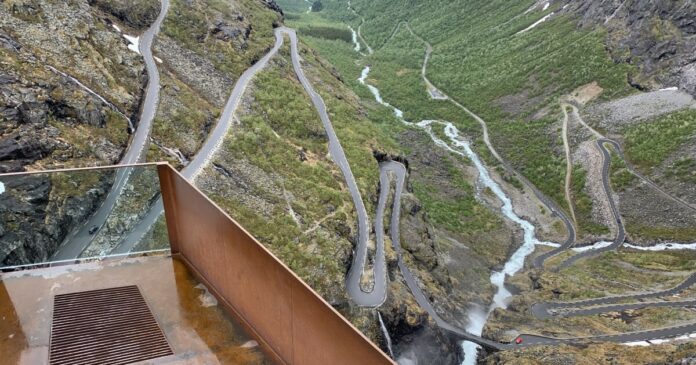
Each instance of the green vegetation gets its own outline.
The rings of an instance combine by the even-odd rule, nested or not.
[[[609,232],[609,228],[604,225],[595,222],[592,218],[592,211],[593,203],[591,199],[584,190],[586,183],[586,177],[587,173],[583,168],[578,165],[574,165],[572,172],[572,186],[571,186],[575,212],[578,225],[579,236],[586,234],[597,235],[604,234]]]
[[[303,94],[303,90],[286,79],[273,80],[281,76],[277,74],[265,73],[260,75],[257,84],[259,88],[254,95],[255,101],[258,105],[255,115],[243,117],[241,121],[244,127],[225,148],[229,153],[246,160],[263,171],[275,173],[286,177],[286,184],[293,192],[297,199],[294,209],[300,216],[309,216],[326,211],[327,206],[340,207],[343,203],[339,193],[338,181],[328,168],[328,164],[319,169],[310,163],[304,163],[298,157],[301,152],[311,156],[327,156],[326,139],[321,125],[312,109],[307,107],[307,101]],[[313,187],[297,191],[292,190],[292,186]],[[275,137],[276,132],[281,138]]]
[[[177,41],[183,46],[212,61],[217,69],[234,77],[239,75],[263,55],[274,42],[274,38],[272,25],[279,20],[279,15],[265,7],[262,2],[253,0],[240,0],[233,3],[221,0],[191,0],[172,0],[168,14],[162,26],[162,32]],[[248,24],[254,24],[249,39],[242,46],[232,41],[224,41],[216,39],[210,35],[211,20],[218,18],[227,19],[233,26],[237,26],[243,31]],[[235,22],[230,19],[237,19],[240,14],[244,16],[244,21]]]
[[[104,161],[99,153],[97,143],[107,142],[120,149],[125,148],[129,137],[127,133],[127,121],[124,117],[98,102],[92,103],[93,97],[81,88],[71,83],[64,85],[58,81],[59,77],[44,68],[33,67],[30,63],[26,62],[16,53],[0,47],[0,59],[4,70],[9,74],[21,75],[39,85],[46,85],[49,91],[48,97],[55,103],[59,104],[63,103],[71,107],[77,107],[83,100],[85,106],[104,113],[103,126],[95,126],[84,120],[76,120],[72,118],[64,118],[50,114],[47,119],[48,124],[59,131],[59,138],[69,146],[70,159],[60,163],[60,167],[81,166],[116,163],[118,161]],[[123,78],[124,84],[119,89],[127,88],[127,78]],[[9,127],[4,118],[0,116],[0,123]],[[67,153],[62,147],[58,149],[62,153]]]
[[[137,28],[146,28],[156,19],[160,9],[160,5],[158,1],[126,0],[91,0],[90,5],[98,7],[103,11],[109,13],[122,20],[130,26]]]
[[[464,234],[474,234],[486,232],[501,224],[500,220],[488,209],[476,200],[473,186],[467,182],[460,169],[455,168],[448,160],[444,162],[450,167],[447,169],[450,183],[456,191],[456,198],[449,197],[438,189],[425,179],[419,178],[417,182],[413,182],[413,192],[423,205],[429,214],[430,219],[434,222],[453,232]]]
[[[82,171],[62,172],[49,174],[52,186],[51,197],[63,199],[70,197],[79,197],[85,195],[91,190],[101,185],[102,181],[107,180],[113,180],[114,170],[90,170]]]
[[[166,222],[164,215],[162,215],[155,223],[152,228],[140,241],[131,252],[158,250],[166,249],[170,248],[170,245]]]
[[[307,1],[301,0],[276,0],[276,3],[280,6],[284,13],[287,19],[291,18],[291,15],[294,15],[298,13],[306,13],[311,6],[312,3]]]
[[[562,293],[559,300],[568,300],[581,299],[605,296],[609,294],[623,294],[633,292],[639,292],[669,288],[681,282],[688,274],[696,269],[696,252],[688,250],[672,251],[641,251],[629,249],[622,249],[618,251],[604,253],[598,256],[581,260],[572,266],[564,269],[560,272],[546,271],[543,276],[544,287],[549,291],[557,289]],[[548,292],[548,297],[538,298],[533,300],[549,300],[552,294]]]
[[[667,168],[666,175],[669,177],[673,177],[680,181],[693,184],[696,184],[696,159],[692,158],[681,158],[675,162],[668,170]]]
[[[561,206],[567,209],[567,203],[564,198],[565,160],[563,156],[555,152],[557,143],[554,138],[547,135],[549,127],[558,122],[553,119],[542,119],[531,121],[516,121],[500,124],[492,135],[497,140],[496,145],[499,151],[504,154],[505,158],[515,166],[520,166],[519,170],[538,188],[543,192],[547,194]]]
[[[321,122],[306,93],[295,77],[286,44],[266,70],[258,74],[254,82],[252,99],[244,102],[250,108],[239,116],[241,122],[225,140],[222,151],[216,157],[214,162],[234,172],[231,178],[210,170],[216,180],[206,192],[246,228],[275,253],[299,275],[328,298],[345,295],[341,288],[351,244],[348,239],[354,226],[352,200],[344,186],[342,174],[328,154],[327,139]],[[359,112],[357,102],[340,82],[333,77],[311,53],[303,48],[303,58],[313,66],[304,70],[324,100],[369,210],[374,211],[369,197],[374,194],[378,178],[377,162],[372,156],[372,149],[379,147],[398,154],[395,143],[386,137],[379,124],[370,123]],[[244,191],[232,185],[232,181],[244,181],[248,173],[254,173],[254,179],[244,183]]]
[[[603,98],[610,98],[632,92],[625,78],[633,69],[625,64],[615,64],[607,54],[604,45],[605,33],[601,30],[592,31],[578,30],[572,18],[556,16],[524,34],[514,35],[555,9],[554,5],[544,12],[536,11],[524,14],[534,1],[524,1],[512,4],[502,0],[469,2],[438,0],[412,5],[403,0],[390,0],[377,2],[357,0],[352,5],[366,21],[362,29],[363,35],[376,51],[364,60],[372,67],[369,82],[379,88],[385,100],[403,110],[407,120],[436,119],[451,121],[475,142],[474,147],[478,154],[486,150],[479,139],[480,130],[477,124],[449,102],[430,99],[420,74],[426,46],[412,35],[403,21],[407,21],[415,33],[430,42],[434,48],[427,72],[428,76],[436,86],[472,109],[488,122],[492,141],[503,157],[509,161],[543,192],[567,209],[563,196],[564,160],[559,141],[552,137],[553,124],[557,122],[556,108],[557,98],[582,85],[595,81],[604,89]],[[360,74],[354,60],[360,56],[345,44],[339,53],[336,43],[320,42],[308,37],[307,41],[335,64],[341,73],[348,72],[355,77]],[[325,1],[324,20],[342,21],[355,27],[361,22],[341,1]],[[291,23],[294,27],[322,21],[313,16],[299,14]],[[481,157],[492,166],[493,161],[486,153]],[[371,96],[364,91],[359,91],[360,96]],[[601,227],[586,227],[598,232]]]
[[[471,161],[461,156],[433,146],[429,136],[419,131],[409,131],[400,138],[412,148],[407,156],[410,162],[409,188],[426,214],[427,222],[433,225],[439,233],[435,236],[440,238],[436,251],[458,254],[450,239],[465,243],[470,251],[467,255],[473,255],[468,258],[477,261],[476,266],[464,269],[469,273],[465,277],[457,280],[475,281],[484,286],[489,285],[489,268],[504,262],[509,253],[511,232],[497,213],[497,209],[488,206],[481,201],[481,196],[490,199],[492,195],[490,189],[483,189],[478,197],[472,182],[478,176],[471,166]],[[420,238],[411,236],[410,240],[402,238],[405,248],[419,246]],[[433,125],[433,133],[440,136],[443,129],[441,125]],[[437,161],[434,165],[428,161]]]
[[[335,259],[336,250],[343,251],[349,249],[350,244],[346,239],[332,241],[317,233],[306,235],[302,231],[350,201],[347,192],[341,191],[340,178],[331,162],[326,159],[327,152],[326,141],[320,122],[301,86],[287,74],[293,71],[285,61],[280,67],[259,73],[255,81],[254,102],[250,113],[239,117],[241,124],[224,142],[224,150],[216,158],[215,162],[223,166],[229,166],[237,161],[257,167],[268,175],[269,182],[282,192],[285,188],[295,198],[287,203],[283,201],[284,197],[256,184],[243,194],[231,192],[227,194],[213,190],[206,192],[257,238],[271,249],[298,274],[323,293],[336,292],[341,285],[336,280],[344,274],[342,263]],[[266,212],[240,198],[248,193],[271,203],[272,211]],[[288,203],[305,224],[296,223],[286,209]],[[318,267],[326,273],[325,277],[312,277]],[[352,220],[344,214],[340,214],[335,218],[344,221]],[[303,162],[299,157],[302,151],[309,159]],[[214,185],[224,187],[224,181]]]
[[[233,80],[265,54],[274,42],[273,25],[279,21],[279,15],[258,1],[244,0],[233,2],[218,0],[172,0],[168,14],[162,26],[162,33],[189,50],[210,61],[222,75]],[[162,82],[160,105],[153,125],[152,136],[154,143],[150,145],[147,156],[148,160],[164,160],[179,168],[183,167],[181,161],[171,154],[178,149],[187,159],[193,157],[201,146],[207,134],[218,118],[221,111],[216,101],[211,101],[209,96],[204,95],[199,91],[210,86],[186,84],[190,77],[177,73],[186,71],[175,68],[169,70],[164,64],[166,72],[160,71]],[[237,31],[237,36],[230,39],[218,39],[215,28],[221,25]],[[163,149],[173,149],[168,153]]]
[[[59,130],[61,138],[69,144],[71,149],[74,149],[75,155],[69,163],[73,166],[85,166],[94,164],[94,162],[105,163],[114,163],[118,161],[103,161],[100,157],[99,145],[94,142],[101,141],[107,141],[120,148],[124,148],[128,139],[126,131],[127,121],[120,115],[111,111],[106,111],[106,125],[102,128],[80,123],[70,123],[64,120],[58,120],[53,117],[49,118],[48,123]]]
[[[351,42],[352,34],[349,29],[345,28],[340,28],[324,26],[318,26],[311,25],[299,28],[299,32],[302,36],[306,36],[326,39],[331,40],[340,40],[346,42]]]
[[[292,14],[286,18],[286,22],[289,26],[299,29],[302,41],[315,50],[325,59],[330,62],[332,66],[336,67],[338,73],[346,84],[350,86],[357,94],[366,99],[371,98],[371,94],[365,88],[359,87],[357,80],[360,74],[362,68],[356,61],[357,53],[353,50],[354,45],[350,43],[352,39],[352,33],[348,40],[328,39],[314,35],[304,33],[302,29],[313,28],[333,28],[333,32],[339,33],[347,29],[345,25],[330,20],[322,17],[328,13],[324,12],[320,14],[314,13],[307,13],[303,12],[299,14]]]
[[[696,270],[696,252],[690,250],[668,251],[646,251],[622,250],[617,253],[620,259],[633,265],[642,268],[654,270],[669,271],[692,271]]]
[[[629,171],[624,160],[614,151],[612,149],[611,153],[610,176],[610,183],[613,190],[619,192],[625,191],[627,187],[631,186],[635,182],[637,178],[634,174]]]
[[[478,123],[449,101],[433,100],[427,92],[426,84],[421,75],[421,70],[425,55],[425,45],[413,36],[408,30],[406,26],[401,26],[390,42],[386,46],[375,53],[368,60],[372,67],[368,82],[380,89],[383,98],[393,105],[403,110],[405,118],[410,121],[415,122],[427,119],[432,120],[445,120],[453,123],[464,133],[472,138],[478,137],[481,132]]]
[[[662,275],[674,270],[681,270],[686,267],[693,266],[696,262],[686,263],[686,260],[680,260],[675,256],[660,255],[657,261],[663,265],[649,265],[647,261],[655,252],[643,252],[621,251],[620,253],[610,252],[594,257],[582,260],[558,273],[551,273],[543,274],[552,279],[554,284],[550,288],[556,287],[563,293],[559,300],[571,300],[605,296],[609,294],[621,294],[631,292],[664,289],[674,286],[680,282],[686,277],[686,272],[682,275]],[[632,265],[625,265],[626,261]],[[660,267],[659,271],[652,271]]]
[[[676,227],[656,226],[652,224],[646,223],[627,221],[625,223],[626,231],[630,232],[634,238],[648,241],[661,240],[665,240],[679,242],[690,242],[696,235],[696,227]]]
[[[177,159],[164,153],[155,143],[166,148],[178,148],[184,156],[190,158],[197,153],[213,123],[219,118],[219,109],[208,102],[205,98],[185,83],[177,79],[173,73],[166,73],[161,76],[161,90],[160,105],[158,109],[151,133],[153,143],[149,145],[148,161],[169,161],[173,166],[182,167],[181,162]]]
[[[403,155],[402,147],[394,139],[405,127],[397,121],[388,109],[380,107],[376,110],[365,112],[359,101],[331,71],[332,67],[325,62],[316,54],[307,48],[301,47],[300,51],[304,60],[323,67],[311,67],[304,69],[305,73],[325,102],[328,112],[337,135],[343,147],[358,185],[365,199],[371,200],[379,180],[379,172],[372,151],[379,151],[395,155]]]
[[[660,117],[653,121],[642,123],[636,126],[629,127],[625,131],[626,146],[625,151],[628,159],[639,167],[645,169],[650,169],[660,165],[663,161],[684,144],[693,139],[696,134],[696,110],[688,109]]]
[[[374,1],[358,0],[353,6],[367,20],[362,33],[375,48],[385,43],[400,21],[407,20],[414,30],[433,45],[434,53],[428,74],[435,84],[493,121],[506,115],[498,108],[492,108],[494,101],[503,96],[526,92],[528,100],[539,95],[549,102],[581,85],[597,80],[605,90],[605,96],[611,96],[631,90],[626,81],[626,73],[631,70],[626,65],[615,65],[604,49],[604,33],[600,31],[590,32],[578,30],[573,20],[562,16],[553,17],[534,29],[519,35],[515,34],[556,9],[559,5],[552,5],[547,11],[524,12],[535,2],[530,0],[511,3],[505,0],[483,1],[458,1],[436,0],[414,6],[403,0]]]

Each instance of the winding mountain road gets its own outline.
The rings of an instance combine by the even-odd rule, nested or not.
[[[683,282],[676,286],[665,290],[633,294],[619,295],[567,302],[547,302],[535,303],[531,308],[533,315],[538,318],[549,318],[555,316],[568,316],[564,314],[558,314],[559,310],[574,312],[574,316],[603,313],[610,311],[618,311],[628,309],[636,309],[631,307],[639,304],[637,303],[623,303],[621,302],[642,301],[649,298],[656,298],[673,296],[678,294],[696,284],[696,273],[689,275]],[[641,307],[647,307],[654,303],[663,303],[661,302],[643,302],[639,303]],[[694,300],[688,300],[686,301],[676,301],[673,303],[689,302]]]
[[[399,268],[416,301],[427,311],[439,327],[464,339],[492,349],[503,349],[534,345],[593,340],[624,342],[676,336],[696,331],[696,323],[657,330],[582,338],[565,339],[526,335],[521,336],[524,340],[523,344],[517,345],[496,342],[472,334],[443,320],[434,309],[428,298],[419,287],[418,281],[403,261],[400,243],[400,217],[401,197],[407,173],[406,168],[398,162],[390,161],[380,163],[380,194],[377,207],[375,227],[376,245],[374,268],[374,286],[371,292],[364,292],[360,285],[367,259],[368,223],[367,212],[347,159],[329,118],[326,107],[320,95],[316,93],[303,72],[295,31],[281,26],[275,30],[276,41],[272,49],[261,59],[241,75],[235,85],[218,122],[193,160],[182,171],[183,176],[193,181],[215,155],[234,121],[234,113],[249,82],[281,48],[285,36],[290,37],[293,68],[300,82],[310,98],[322,122],[329,141],[329,152],[343,174],[357,212],[358,224],[358,241],[346,282],[348,293],[357,305],[368,307],[380,306],[386,298],[387,290],[383,218],[390,189],[390,176],[396,177],[390,227],[391,239],[397,255]],[[572,246],[575,239],[575,230],[564,212],[501,158],[490,142],[486,121],[443,93],[441,94],[480,123],[483,129],[484,141],[491,153],[505,168],[516,176],[535,193],[538,199],[566,224],[568,235],[566,242],[558,248],[536,258],[534,265],[541,268],[545,259]],[[139,131],[146,125],[148,131],[156,109],[159,87],[158,76],[151,76],[138,129],[124,161],[138,161],[147,140],[147,133]],[[163,212],[162,201],[158,200],[140,222],[111,253],[128,253],[151,228]],[[594,299],[584,302],[618,310],[623,306],[631,307],[639,304],[611,306],[619,301],[667,295],[692,285],[696,282],[696,273],[676,287],[663,292]],[[615,217],[621,228],[614,243],[620,245],[625,237],[620,218],[611,198],[608,177],[610,155],[603,145],[614,141],[602,139],[596,142],[604,156],[603,183]],[[152,69],[157,74],[150,48],[154,36],[166,12],[167,0],[163,0],[161,13],[153,27],[142,36],[141,49],[150,73]],[[583,301],[572,304],[564,303],[540,303],[532,310],[541,315],[555,309],[574,309],[580,314]],[[103,206],[107,216],[127,178],[127,172],[115,184]],[[66,256],[77,257],[85,247],[80,248],[85,239],[77,239],[75,244],[64,245],[72,250]],[[427,84],[432,85],[426,78],[427,61],[432,48],[424,41],[427,45],[422,74]],[[106,217],[100,218],[103,211],[101,207],[92,222],[103,224]],[[373,53],[366,41],[365,46]],[[84,228],[92,226],[87,223]],[[682,301],[689,304],[693,301]]]
[[[355,206],[358,222],[358,241],[353,256],[353,262],[346,278],[347,291],[352,300],[360,306],[373,307],[379,306],[386,300],[387,288],[385,252],[381,214],[378,207],[375,226],[376,236],[376,247],[373,267],[374,285],[370,292],[365,291],[360,287],[367,259],[369,232],[368,233],[369,222],[365,206],[348,161],[338,138],[334,130],[328,115],[325,103],[319,94],[315,92],[311,84],[306,77],[303,71],[297,45],[297,37],[294,30],[284,27],[278,29],[276,34],[286,34],[290,37],[291,45],[291,55],[294,70],[299,80],[312,102],[321,120],[329,141],[328,147],[330,155],[341,171]]]
[[[604,191],[617,227],[617,233],[612,244],[596,249],[584,251],[569,258],[562,262],[558,267],[559,270],[569,266],[581,259],[597,255],[606,252],[614,250],[621,246],[625,240],[625,229],[619,212],[616,206],[609,180],[609,170],[611,163],[611,156],[603,143],[609,143],[609,139],[597,139],[596,146],[601,152],[603,157],[602,162],[602,182]]]
[[[479,123],[482,130],[483,138],[484,143],[491,154],[505,169],[509,173],[513,175],[527,187],[531,190],[536,197],[545,207],[551,211],[553,216],[558,217],[563,223],[567,233],[566,240],[558,247],[534,258],[533,262],[534,268],[541,268],[546,260],[560,253],[569,249],[575,244],[576,236],[576,232],[574,224],[564,211],[551,199],[543,193],[523,175],[510,165],[507,161],[502,158],[493,145],[490,139],[488,126],[485,120],[475,113],[436,87],[427,77],[427,67],[433,48],[431,44],[415,33],[407,22],[401,22],[397,27],[405,24],[411,35],[425,45],[426,50],[421,70],[421,74],[431,98],[437,100],[448,100],[453,104]]]
[[[492,349],[507,349],[542,344],[575,343],[589,341],[631,342],[678,336],[696,332],[696,322],[672,327],[618,334],[570,338],[553,338],[531,335],[521,335],[522,344],[514,344],[500,343],[470,334],[466,331],[443,320],[436,312],[418,285],[417,281],[402,260],[398,230],[400,198],[405,177],[405,168],[392,162],[380,165],[380,180],[381,190],[376,219],[381,219],[384,209],[387,172],[393,172],[397,177],[391,227],[392,241],[397,254],[399,267],[406,282],[419,305],[427,311],[441,329],[460,336],[464,339]],[[618,310],[641,308],[648,306],[666,307],[677,306],[681,307],[696,305],[696,300],[687,300],[676,302],[651,302],[620,304],[621,301],[642,299],[676,294],[696,283],[696,272],[676,287],[663,291],[623,296],[615,296],[570,303],[538,303],[533,306],[532,310],[538,318],[547,318],[551,315],[550,310],[567,309],[568,315],[586,315]],[[441,93],[480,123],[484,132],[484,140],[492,154],[507,170],[512,172],[534,191],[537,197],[565,222],[568,233],[568,240],[557,248],[535,258],[534,267],[541,268],[546,259],[566,250],[573,246],[575,239],[575,228],[566,215],[553,202],[540,192],[525,178],[509,166],[497,153],[490,142],[485,121],[454,100]],[[597,250],[587,251],[575,256],[563,263],[567,266],[580,259],[619,247],[625,241],[625,232],[609,183],[609,171],[611,156],[603,143],[613,144],[619,152],[621,147],[614,141],[600,136],[596,143],[603,155],[603,186],[618,228],[616,237],[612,245]],[[426,45],[426,56],[423,63],[422,75],[430,92],[430,84],[426,76],[426,68],[432,48],[427,42],[415,35],[409,26],[409,31]],[[577,113],[577,109],[572,104],[573,112]],[[380,96],[376,93],[375,98],[379,101]],[[583,308],[583,306],[595,306],[591,308]],[[597,136],[599,133],[590,128]],[[431,93],[432,99],[437,97]]]
[[[234,114],[245,91],[251,79],[266,66],[268,62],[278,51],[283,43],[283,29],[277,28],[275,34],[275,43],[268,53],[243,73],[236,82],[217,123],[198,152],[186,167],[181,170],[181,174],[190,181],[194,181],[203,168],[209,163],[223,142],[234,121]],[[148,233],[154,224],[164,212],[163,202],[160,198],[154,203],[146,214],[139,222],[118,244],[111,252],[111,254],[124,254],[129,252],[141,241],[143,236]]]
[[[696,306],[696,299],[690,299],[692,300],[674,301],[663,301],[641,302],[632,303],[612,304],[607,305],[603,304],[595,307],[566,307],[565,311],[553,315],[546,311],[540,311],[539,315],[534,315],[538,318],[567,317],[586,316],[610,312],[614,312],[640,309],[648,307],[654,308],[657,307],[676,307],[680,308]]]
[[[502,349],[508,347],[509,345],[489,340],[482,337],[470,334],[464,329],[453,325],[441,318],[432,305],[430,301],[421,289],[417,280],[403,260],[402,249],[400,243],[400,220],[401,200],[407,172],[405,166],[399,162],[390,161],[380,163],[380,193],[377,210],[376,220],[381,222],[384,213],[389,191],[390,181],[389,175],[392,174],[396,177],[390,223],[390,233],[392,244],[397,256],[398,266],[406,283],[413,295],[417,303],[427,312],[440,328],[456,335],[461,338],[478,344],[490,349]]]
[[[603,138],[606,143],[612,145],[621,159],[623,160],[625,164],[627,169],[635,176],[643,181],[651,187],[656,190],[664,196],[676,202],[686,208],[692,211],[696,212],[696,206],[693,205],[687,202],[682,199],[671,194],[637,171],[633,165],[627,160],[621,147],[619,143],[611,139]]]
[[[465,330],[446,321],[436,312],[430,301],[420,288],[417,280],[403,260],[400,242],[400,232],[399,227],[401,198],[407,172],[405,167],[400,163],[392,161],[380,163],[380,192],[376,219],[380,219],[384,215],[390,184],[390,174],[396,177],[393,202],[390,223],[390,230],[393,247],[397,255],[398,266],[406,283],[418,304],[429,313],[431,317],[440,328],[464,340],[471,341],[490,349],[501,350],[544,344],[575,343],[589,341],[631,342],[673,337],[696,332],[696,323],[656,329],[617,334],[570,338],[554,338],[524,334],[519,337],[524,341],[520,344],[502,343],[486,339],[469,333]],[[693,274],[680,284],[672,288],[663,291],[585,300],[581,301],[561,303],[539,303],[532,306],[532,311],[537,318],[543,319],[553,317],[552,310],[569,309],[563,316],[572,316],[589,315],[615,311],[648,307],[687,307],[696,306],[696,300],[632,303],[611,305],[628,300],[641,300],[649,298],[664,297],[677,294],[696,283],[696,274]]]
[[[160,84],[158,71],[152,51],[152,43],[169,9],[169,0],[160,0],[161,8],[158,16],[151,26],[141,35],[139,47],[140,52],[143,56],[148,76],[148,82],[142,107],[141,115],[126,152],[120,163],[126,165],[139,162],[147,145],[151,128],[156,112],[159,99]],[[133,169],[128,167],[118,169],[112,186],[106,198],[99,207],[86,222],[67,236],[52,257],[52,261],[77,259],[97,235],[111,213]],[[90,232],[93,227],[99,227],[96,232]]]
[[[625,156],[622,147],[618,142],[603,135],[586,123],[579,113],[579,110],[577,106],[574,102],[569,102],[565,105],[572,107],[572,113],[576,119],[598,139],[604,139],[606,143],[611,144],[624,162],[629,172],[657,191],[665,197],[676,202],[689,210],[696,212],[696,206],[687,202],[680,198],[666,191],[650,179],[641,174],[630,162]]]

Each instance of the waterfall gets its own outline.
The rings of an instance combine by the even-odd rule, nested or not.
[[[387,344],[388,351],[391,358],[394,358],[394,355],[392,347],[392,343],[391,338],[384,323],[380,313],[378,310],[377,312],[380,324],[383,334],[385,337]]]

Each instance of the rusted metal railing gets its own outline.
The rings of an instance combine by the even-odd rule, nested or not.
[[[304,365],[321,364],[394,364],[392,360],[352,325],[268,250],[214,203],[170,166],[166,164],[159,164],[158,169],[172,254],[180,257],[217,298],[221,304],[242,323],[269,356],[279,363]]]

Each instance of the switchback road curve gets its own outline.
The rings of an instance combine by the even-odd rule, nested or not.
[[[394,232],[398,232],[398,210],[396,205],[400,199],[400,192],[397,185],[394,200],[394,204],[392,220],[392,238],[399,260],[399,266],[406,281],[416,300],[433,318],[440,328],[459,335],[464,339],[472,341],[492,349],[502,349],[541,344],[573,343],[591,341],[604,341],[623,342],[638,341],[677,336],[695,331],[696,324],[688,324],[666,328],[611,335],[603,335],[591,337],[563,338],[551,338],[529,335],[522,335],[523,343],[518,345],[499,343],[468,334],[463,330],[444,321],[434,310],[428,299],[424,296],[410,272],[401,259],[398,234],[394,238]],[[625,241],[625,231],[618,210],[612,197],[608,179],[608,172],[611,160],[611,156],[603,145],[605,143],[615,144],[615,142],[607,139],[602,139],[596,142],[603,155],[603,186],[611,207],[618,228],[616,237],[612,246],[606,249],[606,251],[619,246]],[[566,223],[569,235],[565,243],[557,248],[537,257],[534,261],[534,266],[539,268],[543,266],[544,260],[571,247],[575,240],[575,232],[574,227],[566,215],[520,174],[515,173],[526,185],[530,186],[537,196],[543,202]],[[693,284],[696,280],[696,273],[676,287],[659,293],[648,293],[632,297],[637,298],[663,295],[671,293],[676,293]],[[484,130],[484,137],[488,134],[485,122],[457,102],[454,103],[477,120]],[[486,137],[485,139],[491,152],[509,171],[514,171],[495,151]],[[425,72],[430,53],[432,49],[428,43],[421,39],[426,45],[426,55],[422,71],[423,76],[428,84]],[[615,299],[611,298],[598,298],[596,302],[617,302],[631,298],[621,297]],[[589,256],[595,253],[586,253],[572,260],[571,262],[583,257]],[[691,305],[692,301],[681,301],[679,305]],[[397,184],[402,184],[400,176],[397,172]],[[543,309],[543,305],[538,305],[536,309],[537,313]],[[381,174],[381,188],[384,189],[385,184]],[[627,308],[635,307],[640,304],[627,304]],[[384,173],[383,166],[380,166],[381,173]],[[380,194],[380,206],[382,203],[382,194]],[[444,92],[441,96],[449,98]],[[670,306],[667,304],[659,304],[659,306]],[[622,308],[618,306],[611,309]]]
[[[611,156],[610,154],[604,145],[604,143],[610,143],[610,140],[604,138],[596,140],[596,146],[601,152],[603,156],[602,164],[602,182],[604,191],[617,227],[617,233],[614,240],[610,245],[596,249],[588,250],[570,257],[559,265],[558,269],[562,269],[568,267],[578,260],[588,257],[597,255],[606,252],[614,250],[621,246],[625,240],[625,229],[619,212],[616,206],[609,180],[609,171],[611,163]]]
[[[148,76],[148,81],[139,121],[126,152],[120,163],[125,164],[133,164],[139,162],[146,148],[159,100],[160,79],[155,59],[152,53],[152,44],[169,9],[169,0],[161,0],[161,9],[154,23],[140,36],[139,51],[143,56]],[[52,257],[52,261],[77,259],[97,235],[111,213],[130,175],[132,168],[117,169],[115,180],[106,198],[90,218],[77,229],[67,236]],[[89,232],[93,227],[99,227],[96,232]]]
[[[266,66],[268,62],[278,51],[282,45],[283,41],[281,30],[277,29],[275,34],[276,38],[275,43],[268,53],[242,74],[236,82],[217,123],[198,152],[187,166],[182,169],[182,176],[193,182],[201,171],[210,161],[218,150],[234,121],[234,114],[245,91],[251,79]],[[139,222],[118,244],[111,252],[111,254],[124,254],[130,252],[160,217],[164,211],[162,200],[158,199]]]

